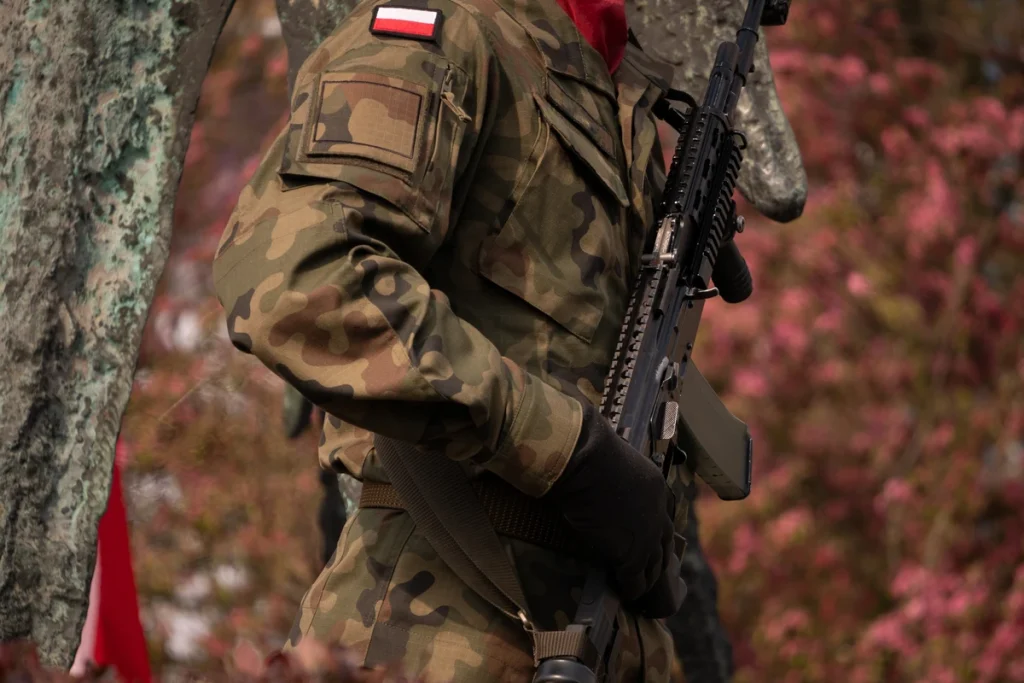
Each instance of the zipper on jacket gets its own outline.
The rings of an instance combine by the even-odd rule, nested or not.
[[[452,89],[453,73],[453,68],[449,65],[446,70],[440,90],[439,102],[436,117],[431,154],[427,168],[428,172],[433,168],[440,143],[440,139],[443,117],[442,107],[448,107],[464,124],[472,119],[455,101],[455,96]]]

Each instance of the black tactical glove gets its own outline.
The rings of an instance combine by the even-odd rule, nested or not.
[[[634,449],[615,433],[610,424],[592,404],[585,404],[582,430],[575,449],[562,474],[545,497],[562,513],[584,543],[590,546],[598,559],[607,564],[622,602],[653,618],[667,617],[677,611],[685,594],[685,586],[682,581],[673,525],[674,497],[657,466]]]

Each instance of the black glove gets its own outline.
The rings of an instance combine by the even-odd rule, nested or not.
[[[682,536],[675,534],[675,550],[666,554],[667,561],[661,575],[652,588],[633,603],[627,606],[645,616],[653,618],[666,618],[675,615],[679,610],[687,593],[687,587],[685,582],[681,577],[681,560],[685,547],[685,541]]]
[[[614,432],[609,422],[590,404],[585,404],[582,430],[574,451],[562,474],[545,497],[562,513],[584,543],[590,546],[598,559],[607,564],[622,602],[653,618],[667,617],[677,611],[685,594],[685,586],[682,581],[673,523],[674,497],[657,466],[634,449]]]

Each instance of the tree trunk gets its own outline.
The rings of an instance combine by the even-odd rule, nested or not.
[[[304,61],[321,42],[329,36],[342,20],[355,5],[358,0],[276,0],[278,15],[282,25],[282,33],[288,53],[288,82],[289,92],[293,90],[296,73]]]
[[[807,180],[796,140],[777,96],[768,56],[767,44],[773,29],[765,26],[761,31],[755,54],[755,69],[738,103],[735,125],[748,137],[749,145],[738,185],[742,193],[761,213],[776,221],[790,221],[801,215],[807,194]],[[745,0],[627,0],[629,23],[647,52],[675,65],[675,86],[701,100],[720,41],[734,40],[747,6]]]
[[[201,83],[232,0],[2,0],[0,10],[0,160],[0,398],[0,640],[32,638],[46,663],[67,668],[72,662],[86,614],[90,581],[95,561],[97,525],[108,498],[116,437],[129,395],[143,324],[167,255],[173,205]]]

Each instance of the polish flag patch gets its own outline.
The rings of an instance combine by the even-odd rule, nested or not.
[[[438,42],[443,15],[437,10],[420,9],[395,6],[378,6],[373,12],[370,29],[373,34],[399,37],[420,40]]]

